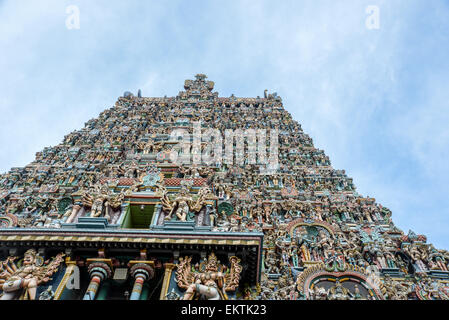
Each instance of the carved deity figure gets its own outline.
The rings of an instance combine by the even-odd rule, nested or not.
[[[96,186],[92,191],[88,192],[84,192],[82,198],[82,202],[85,207],[91,207],[91,217],[98,217],[103,216],[109,221],[111,217],[111,209],[118,209],[121,205],[124,198],[124,194],[122,193],[114,195],[109,190],[108,185],[101,186],[103,187]]]
[[[180,262],[177,264],[176,281],[179,287],[186,290],[183,300],[191,300],[197,297],[198,299],[217,300],[227,299],[226,291],[235,291],[239,285],[240,275],[242,268],[240,264],[240,259],[234,256],[229,258],[231,266],[228,271],[225,265],[220,265],[214,253],[211,253],[208,258],[204,260],[201,264],[196,266],[195,271],[192,271],[191,263],[192,257],[180,258]]]
[[[328,293],[328,299],[331,300],[346,300],[350,299],[350,294],[349,290],[343,287],[338,279],[337,279],[334,287],[331,288]]]
[[[56,272],[59,266],[63,261],[64,254],[59,254],[46,265],[45,266],[43,260],[33,248],[25,252],[22,265],[20,267],[14,262],[18,257],[9,257],[1,263],[0,270],[0,288],[3,292],[0,300],[35,300],[37,288],[40,284],[50,281],[50,276]]]
[[[196,201],[194,201],[192,196],[186,191],[188,189],[182,188],[179,193],[173,201],[169,200],[166,190],[162,190],[163,194],[161,200],[164,212],[168,212],[168,214],[165,218],[165,220],[171,220],[174,213],[178,220],[183,221],[187,221],[188,216],[189,212],[199,213],[203,208],[206,204],[206,201],[215,197],[212,193],[208,187],[203,187],[198,193],[198,197]]]
[[[187,221],[187,216],[192,205],[193,201],[192,197],[188,194],[186,189],[182,189],[178,195],[172,203],[165,194],[162,199],[163,207],[164,211],[168,211],[169,212],[165,219],[171,221],[173,213],[181,221]]]

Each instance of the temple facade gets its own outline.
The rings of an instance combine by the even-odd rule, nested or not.
[[[428,244],[425,236],[399,230],[392,221],[392,212],[374,199],[358,194],[351,178],[342,170],[335,170],[324,152],[314,147],[312,140],[284,108],[281,97],[267,91],[257,98],[220,97],[205,75],[199,73],[194,80],[185,80],[183,91],[174,97],[149,98],[127,92],[109,109],[85,123],[85,127],[66,135],[61,144],[38,152],[34,161],[23,168],[14,168],[0,176],[0,299],[7,300],[279,300],[449,300],[449,252]]]

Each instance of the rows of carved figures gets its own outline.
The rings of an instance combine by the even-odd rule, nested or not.
[[[167,300],[195,300],[199,299],[216,300],[226,299],[263,300],[403,300],[411,299],[428,300],[449,300],[449,285],[447,281],[432,279],[427,274],[416,275],[412,277],[395,277],[388,275],[381,275],[372,269],[349,264],[334,256],[330,259],[311,264],[302,272],[289,268],[283,268],[276,275],[265,273],[258,285],[250,287],[240,281],[243,267],[239,258],[231,255],[223,264],[213,252],[201,261],[193,262],[193,256],[180,257],[175,263],[164,263],[164,277],[157,281],[163,282],[160,298]],[[145,260],[147,254],[141,255],[140,260],[126,261],[127,269],[115,258],[107,259],[100,249],[98,258],[72,260],[61,253],[45,258],[33,249],[29,249],[21,256],[11,256],[0,263],[0,300],[24,300],[79,299],[90,300],[99,299],[99,292],[104,291],[102,300],[109,294],[104,289],[106,282],[119,278],[114,274],[126,272],[130,278],[128,290],[123,293],[122,299],[141,300],[143,286],[155,277],[155,268],[161,268],[159,261]],[[85,268],[86,281],[79,281],[80,274],[78,266]],[[86,283],[81,289],[79,282]]]
[[[158,260],[156,265],[154,260],[149,261],[144,259],[145,253],[138,260],[126,261],[126,269],[116,258],[108,259],[100,249],[98,258],[79,259],[75,261],[61,253],[46,260],[35,249],[29,249],[21,256],[11,256],[0,263],[0,300],[55,300],[74,299],[95,300],[99,298],[99,292],[104,290],[106,281],[113,281],[118,278],[123,279],[130,278],[128,289],[121,299],[140,300],[143,285],[155,277],[155,268],[162,268]],[[213,300],[229,299],[229,296],[234,297],[239,288],[240,279],[242,268],[239,257],[231,256],[225,264],[221,263],[213,252],[198,263],[193,264],[191,256],[181,257],[176,264],[169,263],[165,265],[165,277],[159,280],[174,286],[163,286],[161,294],[162,299],[175,299],[192,300],[202,298]],[[80,267],[85,269],[84,274],[79,271]],[[81,281],[82,274],[88,278]],[[80,283],[86,283],[82,288]],[[119,277],[114,274],[121,273]]]
[[[430,298],[447,299],[445,282],[449,277],[449,251],[435,249],[422,235],[409,232],[407,236],[393,224],[390,210],[375,202],[373,198],[363,197],[356,192],[352,179],[346,176],[344,170],[334,170],[324,152],[314,147],[312,140],[284,108],[281,99],[274,93],[255,98],[221,98],[212,91],[214,84],[198,74],[197,79],[185,82],[185,91],[172,98],[145,98],[129,95],[119,98],[115,106],[101,113],[99,117],[88,121],[83,129],[68,134],[62,143],[37,153],[35,161],[23,168],[15,168],[0,177],[0,226],[23,228],[59,228],[65,223],[76,223],[79,217],[104,217],[112,224],[117,224],[125,213],[127,196],[143,191],[152,191],[159,200],[161,226],[167,221],[195,222],[216,232],[264,232],[263,275],[260,288],[245,288],[245,297],[272,299],[365,298],[405,299]],[[224,135],[225,129],[279,129],[279,169],[267,175],[262,166],[244,161],[241,165],[221,163],[190,165],[170,164],[168,155],[179,145],[169,137],[173,129],[182,127],[192,133],[195,121],[201,121],[203,128],[216,128]],[[335,265],[335,273],[344,273],[310,285],[312,290],[297,287],[297,278],[312,268],[329,268]],[[375,287],[366,280],[371,276],[388,285]],[[343,281],[345,272],[359,272],[348,278],[356,280]],[[201,146],[205,150],[209,147],[205,141]],[[163,172],[168,166],[173,170]],[[359,281],[357,287],[350,283]]]

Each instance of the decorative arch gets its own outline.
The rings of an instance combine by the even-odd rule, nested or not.
[[[291,222],[287,225],[287,229],[290,235],[293,236],[293,233],[296,228],[302,226],[315,226],[320,227],[326,229],[333,237],[334,235],[334,230],[332,226],[328,223],[324,221],[309,219],[298,218]]]
[[[4,216],[1,216],[0,219],[0,228],[5,228],[14,227],[16,226],[18,222],[18,218],[15,215],[8,213]]]
[[[296,283],[298,291],[305,295],[308,300],[310,297],[310,290],[321,283],[328,282],[336,282],[337,280],[341,283],[350,283],[360,285],[366,295],[370,295],[374,300],[383,300],[385,299],[382,293],[383,283],[378,279],[367,273],[364,268],[347,264],[345,264],[345,271],[339,272],[330,272],[325,269],[324,263],[320,263],[320,264],[307,268],[298,278]]]

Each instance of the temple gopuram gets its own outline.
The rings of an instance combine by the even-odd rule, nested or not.
[[[314,147],[312,140],[284,108],[281,97],[267,91],[257,98],[220,97],[205,75],[199,73],[194,80],[187,80],[178,96],[153,98],[127,92],[109,109],[85,123],[84,128],[68,134],[60,144],[38,152],[34,161],[27,166],[14,168],[0,177],[0,299],[9,300],[449,300],[449,251],[437,249],[422,236],[410,231],[406,234],[394,225],[391,211],[371,198],[358,194],[351,178],[342,170],[335,170],[324,152]]]

